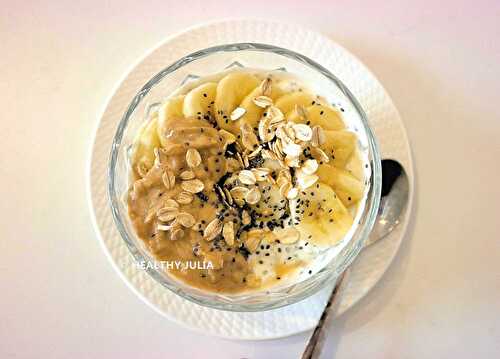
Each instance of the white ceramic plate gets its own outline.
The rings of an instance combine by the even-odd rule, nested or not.
[[[328,295],[328,288],[301,302],[272,311],[252,313],[225,312],[196,305],[167,290],[134,265],[132,257],[115,227],[108,202],[107,187],[107,168],[112,139],[119,121],[136,92],[156,73],[179,58],[197,50],[216,45],[239,42],[256,42],[270,44],[290,49],[309,57],[327,68],[345,83],[359,101],[367,114],[380,146],[382,157],[395,159],[403,165],[410,179],[410,210],[413,196],[413,169],[410,151],[405,131],[397,110],[379,82],[352,54],[331,40],[319,34],[295,25],[253,20],[240,20],[212,23],[193,28],[169,38],[132,68],[118,86],[107,104],[96,132],[89,167],[89,200],[96,232],[111,263],[132,290],[148,305],[166,317],[186,327],[208,334],[235,339],[257,340],[284,337],[311,329],[316,325]],[[411,211],[407,210],[404,222],[384,240],[364,250],[354,263],[339,306],[339,314],[349,309],[373,287],[387,269],[399,248]]]

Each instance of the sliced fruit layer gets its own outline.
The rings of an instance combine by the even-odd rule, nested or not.
[[[362,198],[364,189],[363,183],[351,174],[345,170],[340,169],[328,164],[323,164],[319,166],[317,174],[321,181],[331,186],[335,191],[345,206],[349,206],[357,202]]]
[[[185,96],[181,95],[170,98],[166,101],[161,107],[158,114],[158,120],[157,133],[159,137],[161,143],[164,148],[166,146],[164,138],[165,130],[169,125],[169,121],[174,121],[179,119],[183,117],[183,104]]]
[[[208,114],[213,113],[211,110],[213,107],[216,95],[217,83],[212,82],[208,82],[201,85],[189,91],[185,98],[183,106],[183,113],[185,117],[198,116],[202,118]]]
[[[298,92],[289,93],[282,96],[276,99],[275,106],[279,108],[285,115],[289,113],[294,110],[295,106],[301,106],[306,107],[311,105],[315,98],[313,94],[307,92],[301,91],[296,91]]]
[[[344,168],[347,162],[351,156],[355,149],[357,139],[355,134],[349,131],[344,130],[336,131],[329,131],[324,131],[325,137],[325,143],[320,147],[325,151],[327,155],[331,157],[331,163],[335,166],[339,168]]]
[[[215,114],[218,125],[222,128],[231,132],[236,133],[239,129],[238,121],[231,121],[231,113],[236,109],[247,95],[259,85],[260,81],[253,74],[242,72],[236,72],[228,75],[221,79],[217,86],[215,101]]]
[[[295,227],[301,232],[301,237],[306,238],[314,243],[318,245],[332,245],[341,240],[352,225],[353,219],[332,188],[324,183],[318,182],[316,185],[303,191],[300,193],[296,210],[301,219],[299,224]]]
[[[155,148],[160,147],[160,141],[157,128],[158,122],[158,117],[155,117],[146,124],[140,131],[134,142],[134,147],[132,153],[132,162],[135,166],[134,170],[137,171],[140,166],[141,168],[140,172],[147,171],[153,166],[155,158],[154,151]]]
[[[364,179],[363,165],[361,157],[358,153],[358,149],[355,149],[355,151],[348,161],[345,166],[345,169],[357,179],[361,181],[365,180]]]
[[[246,111],[242,117],[241,117],[240,121],[248,123],[250,126],[255,127],[258,123],[262,116],[265,111],[265,108],[255,104],[255,99],[260,96],[265,96],[273,100],[280,96],[284,95],[284,90],[281,83],[277,81],[272,81],[272,85],[269,86],[267,92],[265,88],[265,83],[269,80],[265,78],[261,83],[244,98],[239,106]]]
[[[329,106],[319,104],[315,104],[305,108],[305,116],[300,115],[294,110],[286,117],[290,120],[299,123],[307,123],[311,126],[319,125],[325,130],[340,130],[345,127],[340,114],[337,110]]]

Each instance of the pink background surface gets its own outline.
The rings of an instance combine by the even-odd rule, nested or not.
[[[137,59],[172,33],[201,22],[229,17],[248,16],[300,23],[327,34],[358,56],[378,76],[393,98],[407,126],[415,157],[417,191],[415,220],[410,235],[387,274],[370,294],[332,326],[323,358],[383,358],[500,357],[500,282],[499,199],[500,112],[498,102],[500,91],[500,3],[496,1],[422,1],[403,4],[399,1],[374,2],[346,1],[231,2],[227,1],[91,1],[83,2],[43,1],[4,2],[0,5],[1,131],[0,176],[3,197],[0,203],[0,287],[2,311],[0,322],[0,358],[87,358],[110,357],[133,358],[295,358],[301,354],[307,335],[265,342],[237,342],[202,336],[174,325],[144,305],[116,275],[101,251],[90,221],[85,192],[86,163],[93,133],[100,113],[116,83]]]

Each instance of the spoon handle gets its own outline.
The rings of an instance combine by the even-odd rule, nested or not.
[[[338,306],[342,285],[345,281],[349,268],[340,275],[334,288],[333,289],[328,301],[318,323],[309,340],[301,358],[304,359],[311,359],[318,358],[324,343],[326,323],[330,321]]]

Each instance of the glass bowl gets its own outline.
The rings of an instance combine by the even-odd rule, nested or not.
[[[145,247],[142,240],[137,236],[127,213],[127,204],[124,198],[130,185],[130,174],[129,157],[132,144],[137,131],[148,118],[148,114],[156,109],[158,104],[181,86],[198,79],[236,67],[245,67],[273,71],[287,71],[297,76],[313,90],[341,109],[350,129],[356,131],[359,138],[359,146],[369,165],[366,171],[366,184],[364,205],[358,210],[357,223],[343,240],[341,250],[317,272],[302,281],[288,285],[245,294],[224,294],[210,293],[192,287],[170,276],[160,268],[148,265],[144,270],[157,282],[186,299],[201,305],[223,310],[236,311],[259,311],[273,309],[292,304],[312,295],[328,284],[333,284],[359,253],[373,226],[379,206],[381,186],[381,166],[378,148],[364,112],[356,99],[341,81],[321,65],[304,56],[289,50],[269,45],[253,43],[236,43],[207,48],[188,55],[166,67],[147,82],[134,97],[120,122],[113,140],[108,171],[108,187],[110,204],[117,229],[134,257],[138,266],[142,263],[154,263],[154,258]]]

